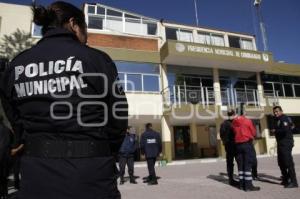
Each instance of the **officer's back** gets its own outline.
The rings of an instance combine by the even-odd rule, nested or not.
[[[161,140],[160,136],[158,132],[156,132],[150,128],[149,128],[142,134],[141,139],[141,149],[144,154],[145,154],[146,158],[156,157],[160,154],[162,149]]]

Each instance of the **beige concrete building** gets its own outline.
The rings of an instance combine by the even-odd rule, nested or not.
[[[134,126],[139,136],[144,130],[144,125],[149,122],[153,123],[154,129],[161,133],[163,144],[163,153],[168,160],[212,157],[224,156],[224,151],[219,134],[220,125],[226,117],[227,108],[239,108],[241,104],[244,104],[246,115],[252,119],[257,129],[257,136],[255,140],[255,147],[258,154],[269,154],[273,156],[276,152],[274,135],[270,135],[269,130],[273,105],[281,105],[286,113],[291,116],[297,126],[300,127],[300,65],[287,64],[274,62],[272,52],[261,52],[257,50],[255,37],[252,35],[202,27],[197,27],[161,21],[130,12],[100,4],[85,4],[83,8],[85,13],[88,30],[88,45],[106,52],[112,57],[116,64],[119,72],[119,76],[125,90],[129,105],[129,125]],[[20,27],[31,32],[34,37],[39,35],[39,27],[31,24],[30,9],[23,6],[1,3],[0,14],[1,24],[9,24],[16,27],[10,27],[6,30],[6,26],[1,26],[0,35]],[[28,18],[22,18],[22,25],[17,23],[10,23],[16,19],[6,14],[2,14],[2,6],[12,9],[22,7],[18,14],[24,12]],[[294,134],[295,144],[294,153],[300,153],[300,134]]]

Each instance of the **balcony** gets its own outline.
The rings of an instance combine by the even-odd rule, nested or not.
[[[193,104],[200,104],[205,106],[212,105],[215,103],[215,99],[213,87],[190,86],[184,85],[173,85],[175,86],[168,87],[163,90],[162,93],[167,104],[179,104],[177,105],[190,103]]]
[[[186,85],[173,85],[175,86],[168,87],[163,90],[162,93],[164,97],[164,102],[167,104],[174,104],[178,105],[191,103],[192,104],[199,104],[204,106],[215,105],[215,95],[213,87],[190,86]],[[243,103],[247,106],[251,106],[258,107],[260,106],[260,102],[258,96],[258,91],[255,89],[242,89],[232,88],[234,89],[226,88],[222,88],[221,93],[222,105],[234,107],[238,106]]]
[[[258,96],[258,91],[255,89],[242,89],[232,88],[234,89],[228,88],[223,88],[222,87],[221,92],[222,105],[232,106],[235,107],[241,105],[239,104],[244,104],[247,106],[252,106],[259,107],[260,105],[259,99]]]
[[[249,50],[245,50],[237,48],[223,47],[207,45],[196,43],[185,42],[172,40],[167,40],[161,49],[161,59],[163,64],[177,65],[188,66],[203,67],[212,68],[216,67],[224,69],[245,71],[260,72],[265,70],[269,68],[273,62],[272,54],[256,51]]]

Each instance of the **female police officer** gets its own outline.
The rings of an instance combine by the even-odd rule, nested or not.
[[[25,149],[21,164],[21,181],[19,195],[19,199],[77,198],[75,199],[121,198],[117,186],[115,161],[112,155],[112,149],[118,151],[119,145],[122,141],[121,132],[126,130],[127,124],[127,102],[124,94],[114,82],[117,77],[117,71],[115,65],[108,55],[100,51],[90,48],[85,45],[87,38],[86,26],[83,13],[79,9],[68,3],[59,1],[52,3],[48,8],[33,6],[34,24],[42,26],[43,38],[32,48],[20,54],[13,60],[4,75],[1,91],[6,112],[11,122],[14,127],[23,127],[18,132],[18,140],[22,137],[25,141]]]

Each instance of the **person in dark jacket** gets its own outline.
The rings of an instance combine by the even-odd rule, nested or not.
[[[282,177],[282,184],[286,188],[297,188],[298,186],[294,164],[292,153],[292,151],[294,144],[293,135],[292,130],[293,132],[294,125],[291,119],[291,118],[284,114],[282,109],[280,106],[276,106],[272,109],[275,117],[274,126],[270,131],[275,134],[276,139],[277,143],[277,152],[278,164],[281,171]]]
[[[127,130],[124,140],[120,148],[119,154],[119,158],[120,178],[120,184],[124,184],[125,181],[124,178],[126,164],[127,164],[129,176],[130,178],[130,183],[134,184],[138,184],[137,183],[134,177],[134,156],[136,149],[136,136],[134,131],[135,130],[130,127],[128,127]]]
[[[220,136],[225,148],[226,154],[226,158],[227,172],[229,180],[229,184],[233,186],[239,185],[238,184],[238,182],[234,180],[233,176],[234,172],[234,161],[236,154],[236,148],[234,138],[234,134],[232,126],[232,118],[235,114],[235,111],[233,110],[229,110],[227,113],[229,119],[224,121],[221,125],[220,130]]]
[[[155,171],[155,163],[157,158],[160,154],[162,151],[162,143],[160,134],[156,132],[152,129],[152,124],[147,122],[146,126],[146,130],[141,136],[141,142],[140,140],[141,148],[141,153],[145,156],[147,163],[149,175],[145,180],[148,184],[149,185],[154,185],[158,184],[157,179],[157,177]]]
[[[24,139],[24,154],[21,160],[21,174],[20,189],[18,193],[18,199],[51,199],[55,198],[74,199],[111,198],[116,199],[121,198],[117,185],[118,170],[112,153],[118,153],[119,149],[124,137],[122,133],[126,131],[128,114],[128,109],[126,97],[119,85],[116,66],[109,56],[105,53],[87,46],[87,29],[83,12],[72,4],[61,1],[51,3],[47,8],[33,5],[33,22],[42,27],[43,38],[34,46],[15,57],[10,63],[8,68],[4,73],[0,86],[0,92],[4,109],[13,128],[20,127],[24,129],[17,132],[17,147],[20,143],[20,139]]]
[[[237,161],[238,165],[240,189],[242,189],[246,191],[256,191],[260,190],[260,187],[257,187],[253,186],[252,181],[252,174],[251,169],[252,171],[253,157],[253,146],[252,142],[256,134],[256,130],[251,120],[250,120],[243,115],[239,116],[237,116],[233,119],[232,126],[235,136],[235,140],[237,152]]]
[[[6,199],[8,196],[8,178],[9,170],[10,152],[12,140],[12,134],[10,129],[3,124],[3,118],[1,114],[0,117],[0,198],[2,199]]]

